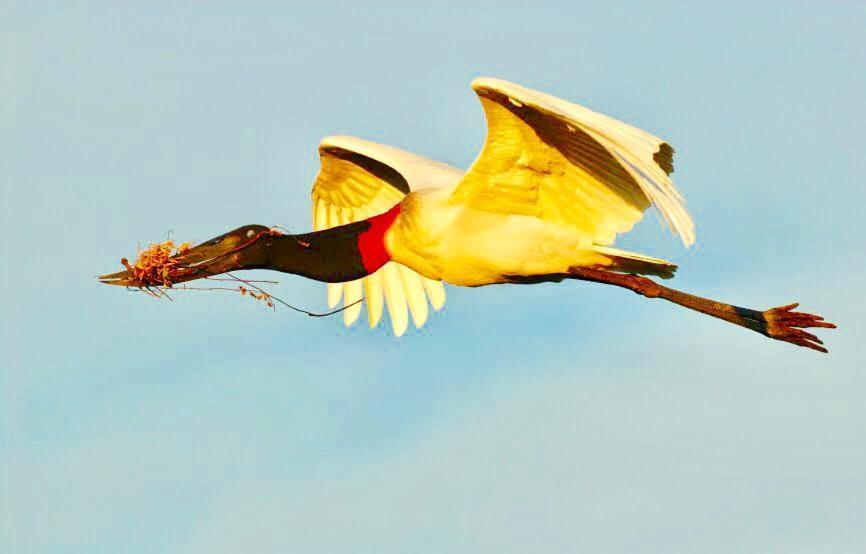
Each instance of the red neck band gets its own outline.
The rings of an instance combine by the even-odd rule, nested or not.
[[[397,204],[386,212],[367,219],[370,224],[369,228],[361,233],[358,238],[358,248],[361,255],[363,265],[366,271],[371,274],[380,268],[391,259],[384,242],[385,234],[401,211],[401,204]]]

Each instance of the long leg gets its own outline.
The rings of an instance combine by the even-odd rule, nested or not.
[[[813,334],[801,329],[810,327],[835,328],[834,324],[823,321],[822,317],[810,314],[792,311],[799,305],[797,303],[762,311],[739,307],[689,294],[663,286],[643,276],[621,274],[598,269],[586,268],[570,268],[568,276],[576,279],[613,285],[629,289],[648,298],[661,298],[679,305],[755,331],[768,337],[827,353],[827,349],[821,346],[824,343]]]

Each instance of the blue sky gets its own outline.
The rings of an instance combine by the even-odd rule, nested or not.
[[[866,87],[866,8],[856,2],[706,5],[573,3],[345,4],[128,4],[7,2],[0,3],[0,466],[0,551],[9,552],[661,552],[849,552],[866,550],[866,427],[863,277]],[[317,169],[316,142],[326,134],[345,133],[382,141],[466,168],[484,140],[483,115],[468,83],[479,74],[503,78],[587,105],[663,136],[678,149],[676,180],[697,222],[698,244],[688,252],[650,216],[619,244],[681,264],[675,287],[760,309],[797,300],[841,325],[828,333],[829,357],[786,345],[666,304],[586,283],[448,290],[448,304],[422,329],[395,340],[385,329],[343,328],[339,318],[315,320],[285,311],[270,313],[240,296],[188,293],[170,304],[98,285],[93,277],[171,229],[179,240],[202,240],[247,222],[309,229],[309,187]],[[276,294],[311,310],[324,307],[322,285],[283,275]]]

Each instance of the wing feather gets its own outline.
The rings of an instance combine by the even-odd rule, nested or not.
[[[444,284],[440,281],[432,280],[422,276],[422,283],[429,299],[432,307],[437,311],[441,309],[444,306],[446,298]]]
[[[463,171],[391,147],[351,137],[327,137],[319,146],[321,168],[312,189],[314,229],[318,230],[365,219],[386,211],[401,201],[404,196],[412,190],[435,187],[452,186],[463,176]],[[328,284],[328,305],[333,308],[343,299],[345,306],[349,306],[364,296],[370,328],[377,325],[387,304],[394,332],[398,336],[404,333],[408,324],[408,312],[417,327],[422,326],[428,317],[427,298],[437,311],[446,301],[442,282],[428,280],[406,267],[390,262],[377,272],[363,279],[347,283]],[[351,325],[359,318],[361,307],[361,302],[343,311],[345,325]]]
[[[393,329],[395,336],[402,336],[405,332],[408,326],[407,305],[405,293],[399,272],[398,265],[392,262],[387,264],[380,269],[385,297],[389,312]]]
[[[381,270],[363,279],[365,286],[365,298],[367,306],[368,318],[370,328],[376,327],[382,316],[384,299],[382,281],[382,272]]]
[[[344,284],[345,294],[345,306],[347,306],[343,313],[344,319],[344,323],[348,326],[353,324],[359,317],[361,310],[361,302],[357,302],[363,298],[363,279],[359,279]]]
[[[411,315],[416,328],[422,327],[428,317],[427,298],[421,281],[422,277],[418,274],[406,267],[398,264],[405,294]]]
[[[694,225],[669,177],[673,170],[673,149],[664,141],[639,129],[572,103],[501,80],[481,78],[471,84],[481,100],[488,124],[487,139],[481,153],[453,194],[451,200],[484,210],[508,214],[534,216],[556,224],[575,228],[594,244],[611,244],[618,233],[626,232],[639,220],[650,205],[655,205],[672,230],[679,235],[687,246],[694,242]]]

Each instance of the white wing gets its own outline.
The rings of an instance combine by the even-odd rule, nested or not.
[[[398,203],[412,190],[453,186],[464,173],[460,170],[392,147],[352,137],[334,136],[323,139],[319,146],[321,168],[312,188],[313,216],[314,229],[319,230],[362,220],[386,211]],[[381,318],[384,304],[387,304],[395,335],[400,336],[406,331],[409,313],[416,327],[421,327],[428,317],[427,300],[438,311],[445,303],[445,294],[442,282],[430,280],[395,262],[389,262],[374,274],[356,281],[328,285],[328,305],[334,308],[343,297],[345,306],[365,297],[370,326],[375,327]],[[346,326],[357,321],[361,308],[360,303],[343,311]]]
[[[482,151],[452,196],[452,201],[499,213],[535,216],[550,222],[578,229],[594,244],[610,245],[618,233],[629,231],[651,204],[655,204],[662,216],[687,246],[694,242],[694,225],[669,177],[673,170],[673,148],[662,140],[636,128],[569,102],[501,80],[480,77],[471,84],[481,100],[488,124],[487,138]]]

